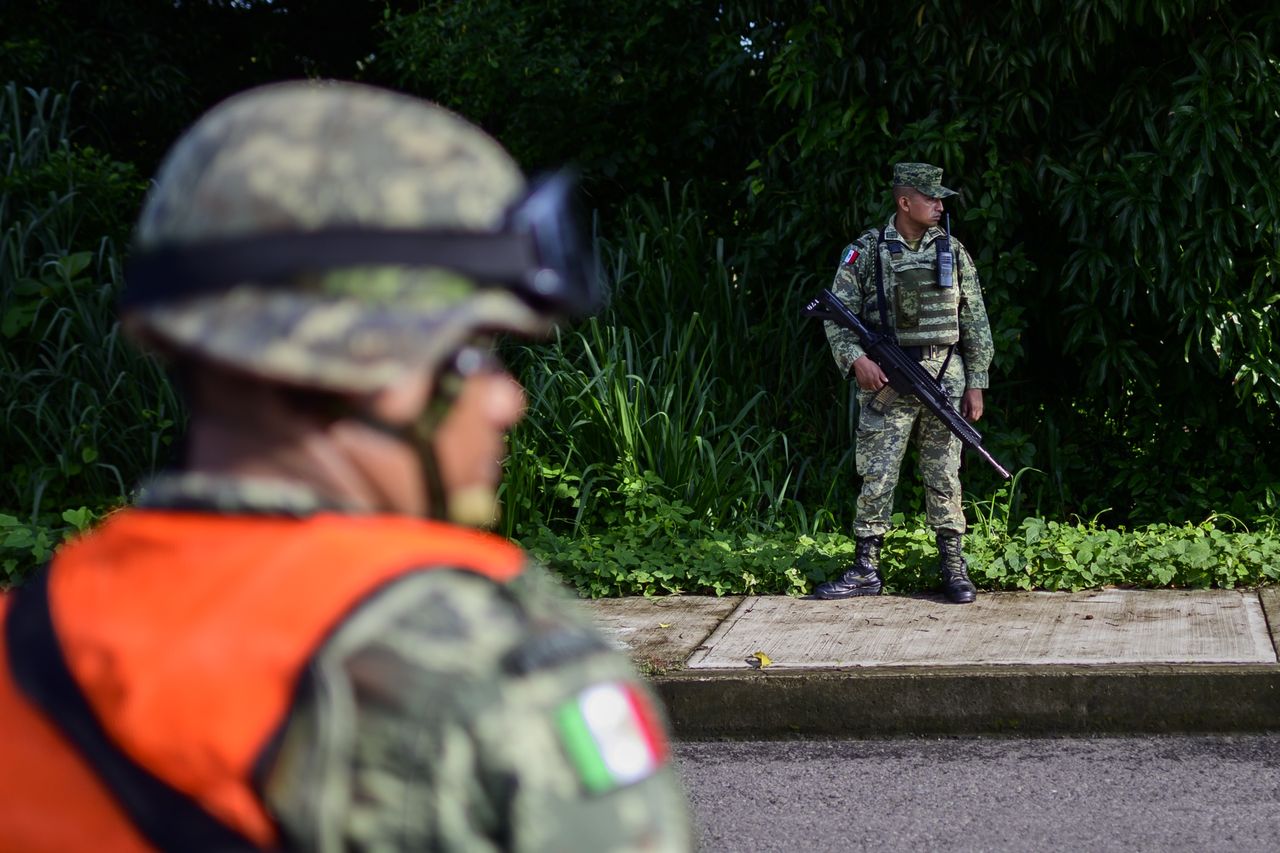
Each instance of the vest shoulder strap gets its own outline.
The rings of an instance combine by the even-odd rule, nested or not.
[[[67,665],[53,625],[48,598],[48,568],[43,569],[14,595],[5,623],[10,672],[22,692],[54,722],[113,793],[120,806],[147,840],[160,850],[205,851],[229,851],[258,849],[250,840],[211,815],[193,799],[159,779],[120,750],[104,730]]]
[[[902,250],[901,244],[896,241],[890,241],[886,239],[886,228],[883,226],[879,229],[875,252],[877,300],[880,317],[880,330],[896,342],[896,335],[888,320],[886,291],[884,283],[883,264],[880,249],[882,245],[887,246],[892,254],[901,254]],[[895,246],[897,251],[893,251]]]

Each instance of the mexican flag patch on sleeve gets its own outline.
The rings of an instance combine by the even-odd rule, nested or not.
[[[640,781],[656,772],[667,760],[669,749],[664,731],[648,697],[636,686],[620,682],[611,682],[591,686],[557,709],[556,722],[564,746],[585,787],[591,791],[601,793]]]
[[[859,256],[859,252],[851,245],[847,249],[844,254],[842,260],[842,265],[847,266],[852,265]]]

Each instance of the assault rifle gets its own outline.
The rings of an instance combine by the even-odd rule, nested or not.
[[[910,356],[888,335],[873,332],[830,290],[824,289],[817,298],[809,302],[802,311],[803,315],[833,322],[853,332],[859,339],[864,350],[881,368],[887,376],[890,387],[899,394],[913,394],[957,436],[964,445],[976,452],[996,469],[1003,478],[1008,479],[1012,476],[982,445],[982,436],[952,405],[949,395],[940,382],[928,373],[918,361]]]

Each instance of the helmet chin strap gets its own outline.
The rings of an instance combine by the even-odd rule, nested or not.
[[[500,505],[494,488],[487,485],[471,486],[456,490],[451,495],[446,492],[441,473],[435,441],[430,436],[423,438],[415,431],[413,439],[408,439],[416,451],[420,461],[422,476],[427,501],[426,518],[477,528],[490,528],[496,524],[500,511]]]
[[[427,507],[424,517],[473,527],[493,527],[496,523],[500,508],[495,487],[484,484],[455,488],[451,493],[447,491],[443,480],[436,438],[439,427],[456,401],[466,377],[494,368],[498,364],[490,346],[469,345],[460,348],[451,361],[437,372],[436,393],[416,419],[407,424],[400,425],[389,423],[366,411],[353,413],[358,420],[412,447],[418,457]]]
[[[449,500],[440,471],[438,456],[434,440],[421,440],[414,429],[413,435],[401,437],[413,446],[419,458],[421,474],[426,500],[425,518],[444,521],[452,520],[449,505]]]
[[[412,447],[419,460],[421,479],[426,500],[425,518],[485,529],[495,525],[501,508],[493,487],[482,485],[463,488],[450,495],[446,490],[442,475],[434,434],[440,419],[428,411],[413,422],[405,425],[391,424],[367,412],[354,413],[353,417],[360,422]]]
[[[434,439],[434,424],[428,425],[426,414],[411,423],[401,425],[390,423],[366,411],[351,412],[352,419],[413,448],[418,459],[426,506],[424,517],[435,520],[447,521],[452,520],[449,508],[449,499],[441,474]]]

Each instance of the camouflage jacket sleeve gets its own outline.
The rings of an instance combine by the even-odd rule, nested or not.
[[[614,691],[656,714],[658,747],[665,743],[665,723],[657,700],[637,678],[627,658],[608,645],[543,570],[529,570],[512,584],[500,585],[471,573],[439,569],[401,579],[358,609],[331,637],[313,663],[262,783],[263,795],[291,845],[312,850],[514,850],[685,851],[693,846],[684,794],[670,761],[659,748],[652,763],[625,761],[622,776],[611,775],[590,748],[618,734],[583,726],[583,698]]]
[[[994,346],[977,270],[967,249],[957,240],[953,238],[961,284],[959,315],[960,338],[959,347],[965,368],[966,388],[983,389],[989,387],[988,371],[993,357]]]
[[[876,238],[875,231],[868,231],[843,250],[831,289],[833,293],[846,303],[853,312],[861,316],[867,296],[867,287],[874,288]],[[866,354],[854,333],[828,320],[824,327],[835,362],[842,376],[848,376],[854,361]]]

